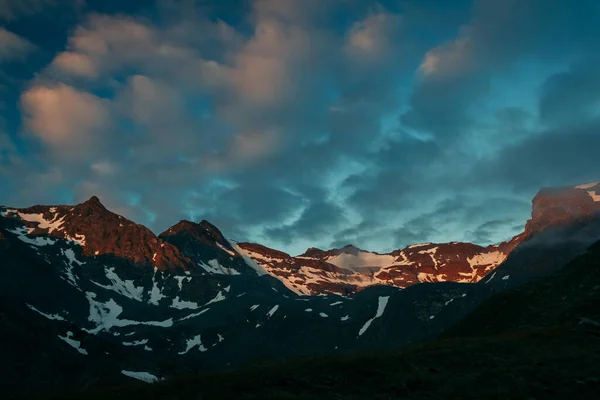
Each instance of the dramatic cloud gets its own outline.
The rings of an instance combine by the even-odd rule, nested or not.
[[[348,33],[346,48],[358,61],[376,61],[381,57],[389,57],[397,45],[394,41],[397,37],[401,22],[401,17],[387,12],[378,6],[378,10],[372,13],[362,20],[355,23]]]
[[[571,1],[518,0],[384,1],[378,2],[257,0],[232,2],[159,0],[153,5],[136,0],[122,2],[69,2],[70,18],[57,18],[62,2],[0,0],[0,17],[12,22],[0,31],[0,60],[0,73],[5,120],[0,127],[0,177],[7,183],[0,191],[0,203],[24,204],[80,201],[97,194],[107,206],[160,232],[180,219],[209,219],[233,239],[256,241],[297,254],[309,246],[328,247],[349,244],[382,252],[415,242],[468,240],[483,244],[510,238],[529,216],[531,198],[541,186],[573,184],[596,179],[600,99],[598,2],[594,0]],[[37,25],[53,26],[41,33]]]
[[[72,87],[62,84],[50,87],[44,86],[34,86],[22,95],[21,101],[25,125],[28,130],[55,151],[64,157],[86,157],[85,152],[90,151],[90,147],[102,139],[101,135],[109,128],[109,103],[89,93],[79,91]]]

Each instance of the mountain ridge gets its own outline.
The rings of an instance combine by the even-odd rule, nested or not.
[[[523,232],[497,245],[480,246],[475,244],[458,242],[413,244],[387,253],[370,252],[349,244],[340,248],[325,250],[312,247],[297,257],[257,243],[237,242],[236,249],[216,226],[205,220],[198,222],[181,220],[157,236],[148,228],[107,210],[96,195],[75,206],[37,206],[21,209],[5,209],[1,216],[17,215],[24,219],[28,235],[57,237],[81,242],[85,256],[97,256],[109,252],[118,256],[123,255],[135,264],[165,269],[179,268],[185,270],[201,267],[208,273],[251,274],[259,268],[282,282],[296,294],[307,295],[331,293],[349,295],[370,286],[381,284],[403,288],[416,283],[449,281],[460,282],[476,282],[504,261],[516,246],[540,232],[553,226],[570,223],[586,223],[600,211],[600,196],[596,198],[595,189],[600,190],[600,181],[574,186],[541,189],[532,200],[532,212]]]
[[[0,375],[6,379],[8,393],[26,389],[43,391],[53,387],[117,384],[139,378],[161,378],[201,371],[224,369],[263,360],[275,360],[319,354],[341,354],[406,346],[434,338],[490,297],[548,275],[584,251],[593,242],[600,239],[600,202],[589,203],[581,196],[558,197],[547,193],[537,199],[536,221],[542,230],[525,232],[506,243],[515,248],[506,256],[497,246],[485,248],[468,243],[422,244],[409,246],[386,255],[354,250],[320,258],[299,258],[258,245],[227,240],[225,244],[211,225],[186,221],[161,238],[122,217],[99,208],[95,201],[83,206],[53,206],[22,209],[0,208],[0,274],[11,279],[0,279],[0,358],[7,361],[0,365]],[[172,247],[183,267],[162,268],[156,249]],[[547,210],[558,207],[550,199],[571,201],[558,219]],[[391,257],[393,265],[374,265]],[[396,280],[406,287],[380,284]],[[572,199],[584,200],[585,204],[577,207]],[[34,384],[25,384],[35,375]],[[132,245],[143,242],[142,249]]]

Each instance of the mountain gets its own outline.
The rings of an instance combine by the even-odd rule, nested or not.
[[[456,242],[436,244],[432,243],[416,244],[383,255],[359,249],[352,245],[326,251],[316,248],[310,248],[303,254],[295,257],[257,244],[240,243],[241,250],[270,274],[278,278],[291,290],[298,294],[311,295],[326,293],[348,295],[373,285],[388,285],[402,288],[422,282],[453,282],[476,283],[503,262],[518,245],[545,230],[575,223],[586,223],[596,216],[600,209],[600,195],[596,195],[595,189],[600,190],[600,181],[573,187],[543,189],[533,198],[532,218],[528,221],[524,232],[505,242],[485,247],[469,243]]]
[[[5,362],[0,365],[3,387],[7,393],[35,392],[61,388],[121,384],[135,379],[150,380],[292,357],[355,352],[404,346],[435,338],[493,296],[547,276],[583,252],[600,237],[598,183],[559,189],[544,189],[533,199],[533,211],[524,233],[507,242],[486,248],[466,243],[430,244],[415,245],[387,254],[372,253],[352,246],[326,251],[311,249],[297,258],[261,245],[228,240],[211,223],[183,221],[157,236],[148,229],[107,210],[96,197],[76,206],[38,206],[20,209],[0,207],[0,356]]]
[[[171,399],[174,393],[183,398],[200,396],[204,399],[234,398],[239,399],[288,399],[306,400],[339,398],[348,399],[392,399],[396,398],[425,399],[523,399],[532,398],[555,399],[595,399],[600,389],[599,369],[600,361],[600,314],[597,305],[600,300],[600,242],[596,242],[567,265],[542,279],[491,297],[466,318],[450,328],[442,338],[412,347],[348,355],[333,355],[291,360],[279,363],[254,365],[234,370],[169,379],[154,385],[139,385],[101,390],[85,390],[69,393],[69,398],[104,399]]]
[[[88,257],[93,256],[101,257],[107,255],[124,259],[139,267],[152,267],[162,270],[177,268],[184,269],[189,263],[176,247],[161,241],[147,228],[137,224],[107,210],[101,203],[97,197],[93,196],[86,202],[73,206],[37,206],[20,209],[3,208],[1,215],[8,225],[14,228],[7,231],[17,236],[20,240],[37,248],[55,244],[59,239],[63,242],[78,245],[83,255]]]
[[[468,243],[453,242],[441,244],[430,243],[414,245],[386,254],[380,254],[361,250],[351,245],[326,251],[312,248],[303,254],[295,257],[263,246],[249,243],[239,243],[240,250],[270,274],[278,278],[292,291],[301,295],[311,295],[328,293],[350,295],[372,285],[385,285],[403,288],[422,282],[476,282],[504,261],[512,248],[509,243],[493,246],[484,247]]]

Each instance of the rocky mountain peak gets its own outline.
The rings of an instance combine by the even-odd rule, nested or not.
[[[104,207],[97,196],[93,195],[95,196],[90,197],[85,203],[86,204],[92,205],[96,205]]]
[[[219,229],[206,220],[202,220],[199,224],[188,220],[182,220],[158,236],[166,241],[173,242],[175,241],[180,242],[181,240],[198,242],[210,246],[219,246],[228,250],[231,251],[233,250],[229,242],[223,235]]]
[[[302,254],[297,257],[321,258],[324,257],[327,253],[323,250],[318,248],[312,247],[310,247]]]
[[[95,212],[103,213],[105,212],[109,212],[105,206],[101,203],[100,199],[96,196],[92,196],[91,198],[86,201],[82,203],[77,205],[76,208],[81,211],[85,211],[85,214],[90,215]]]
[[[165,269],[178,268],[187,269],[189,262],[174,246],[160,241],[152,231],[146,227],[138,224],[110,211],[104,207],[97,197],[94,196],[88,200],[74,206],[36,206],[19,209],[7,209],[2,215],[12,220],[11,224],[16,228],[11,231],[27,241],[27,235],[40,238],[40,243],[50,243],[54,241],[42,238],[62,239],[75,246],[80,246],[83,255],[91,257],[100,256],[108,256],[126,260],[136,265]]]
[[[340,252],[348,254],[355,254],[364,251],[351,244],[348,244],[337,250]]]
[[[544,188],[538,192],[532,201],[532,209],[531,218],[527,223],[525,230],[526,236],[530,236],[547,228],[586,221],[588,221],[600,214],[600,181],[576,186],[555,188]]]
[[[199,225],[207,234],[213,238],[218,242],[222,244],[228,244],[227,240],[225,238],[220,230],[215,226],[209,222],[205,220],[202,220],[199,224]]]

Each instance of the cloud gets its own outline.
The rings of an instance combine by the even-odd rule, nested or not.
[[[21,95],[21,107],[23,112],[26,129],[35,137],[39,139],[57,153],[64,157],[85,157],[84,150],[104,139],[100,136],[109,126],[110,105],[107,101],[89,93],[80,91],[70,86],[63,84],[58,84],[51,86],[33,86]]]
[[[68,51],[59,53],[54,59],[52,67],[62,72],[77,76],[89,78],[96,78],[99,74],[98,67],[88,55]]]
[[[30,14],[35,13],[41,11],[45,7],[54,3],[54,0],[0,0],[0,19],[9,20],[13,19],[23,14]]]
[[[466,72],[470,65],[473,49],[472,39],[468,36],[457,39],[450,43],[442,45],[431,50],[426,53],[422,62],[419,68],[426,78],[435,77],[448,77]]]
[[[401,23],[401,19],[400,15],[387,12],[383,7],[379,6],[362,20],[355,22],[348,32],[347,36],[346,51],[350,53],[355,59],[365,62],[373,61],[385,56],[389,56],[395,47],[393,42],[397,37]]]
[[[524,201],[513,198],[509,195],[496,194],[488,198],[469,193],[456,195],[438,202],[431,211],[425,212],[407,221],[393,232],[396,243],[395,248],[421,242],[470,241],[484,245],[501,242],[509,239],[515,234],[514,226],[519,224],[522,229],[529,215],[529,201]],[[489,220],[490,212],[497,216],[497,220]]]
[[[73,11],[80,11],[86,8],[87,0],[0,0],[0,22],[2,20],[11,22],[23,20],[28,17],[34,16],[45,12],[49,14],[56,12]]]
[[[530,196],[543,182],[556,183],[586,175],[577,169],[596,168],[588,148],[581,148],[569,141],[586,140],[593,145],[595,86],[594,61],[596,24],[591,15],[598,2],[584,0],[574,7],[571,2],[534,0],[371,3],[348,0],[338,2],[265,0],[228,3],[214,1],[190,2],[162,0],[142,14],[124,14],[126,7],[101,15],[88,3],[89,14],[69,30],[67,42],[43,54],[55,54],[21,93],[22,131],[17,131],[18,115],[8,126],[20,152],[10,150],[9,170],[49,192],[31,194],[23,182],[11,181],[14,204],[52,199],[84,200],[95,193],[110,206],[160,232],[180,218],[210,219],[230,237],[261,242],[293,253],[303,251],[302,247],[352,243],[376,250],[389,250],[412,241],[459,240],[492,241],[512,235],[509,225],[528,218]],[[47,178],[60,188],[59,194],[39,179]]]
[[[333,234],[338,230],[341,225],[347,221],[344,210],[340,205],[330,202],[321,200],[317,200],[308,205],[294,222],[290,224],[268,229],[265,232],[265,236],[269,238],[285,244],[289,244],[295,241],[305,241],[318,240],[324,236]]]
[[[194,52],[185,45],[179,45],[175,40],[174,35],[151,24],[148,20],[137,17],[118,15],[91,14],[76,28],[73,34],[69,39],[67,49],[57,55],[49,66],[49,70],[59,79],[84,78],[91,80],[96,80],[125,73],[128,68],[136,68],[143,72],[152,71],[159,73],[174,73],[190,67],[189,65],[202,61],[195,57]],[[202,34],[201,30],[195,34]]]
[[[183,105],[183,101],[175,88],[156,79],[152,79],[143,75],[136,74],[128,78],[126,84],[122,89],[116,102],[121,111],[129,117],[135,124],[148,125],[167,122],[171,122],[180,116]]]
[[[494,157],[486,162],[480,163],[472,172],[470,181],[477,185],[485,185],[491,182],[497,185],[502,185],[507,188],[531,196],[541,187],[574,185],[579,183],[597,180],[600,169],[600,162],[596,154],[600,144],[600,118],[574,125],[566,125],[550,130],[545,130],[505,148]]]
[[[455,39],[436,46],[426,53],[420,65],[421,77],[411,97],[410,109],[401,115],[401,122],[408,128],[432,135],[441,140],[454,140],[464,135],[476,125],[476,110],[481,109],[481,102],[490,102],[494,95],[492,81],[494,76],[508,70],[518,61],[543,60],[547,62],[559,62],[585,51],[590,51],[592,38],[597,35],[591,30],[577,28],[583,26],[593,26],[586,13],[594,13],[597,6],[588,1],[581,2],[575,17],[571,2],[557,1],[550,4],[540,0],[499,2],[491,0],[482,0],[474,3],[472,21],[461,27]],[[561,40],[548,40],[550,36]],[[572,43],[581,43],[575,47]]]
[[[1,27],[0,28],[0,62],[13,61],[21,61],[37,47],[26,39]]]
[[[548,77],[542,86],[539,106],[540,120],[547,126],[554,126],[567,125],[600,117],[600,73],[597,67],[600,55],[596,57],[575,63],[567,70]]]
[[[497,243],[494,239],[499,236],[503,238],[499,240],[505,241],[507,238],[506,233],[513,230],[515,234],[522,232],[523,226],[523,221],[516,221],[513,219],[508,218],[506,219],[487,221],[475,228],[471,235],[473,241],[480,244]]]
[[[113,175],[117,172],[118,168],[114,163],[104,160],[106,161],[100,161],[95,163],[91,165],[91,169],[96,173],[99,175]]]

